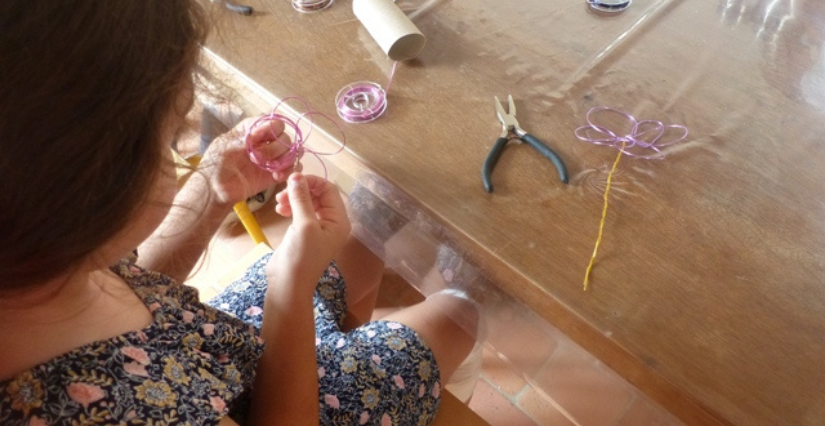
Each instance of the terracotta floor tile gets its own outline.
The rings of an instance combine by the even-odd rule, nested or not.
[[[520,373],[527,377],[531,377],[543,366],[556,350],[557,344],[555,337],[546,331],[544,326],[533,313],[527,312],[514,304],[509,303],[504,306],[496,306],[489,309],[487,313],[488,342],[497,349],[501,356],[510,363]]]
[[[380,286],[375,308],[371,320],[378,320],[397,311],[405,306],[409,304],[401,304],[397,302],[395,292],[400,291],[392,280],[388,280],[386,274]]]
[[[518,400],[518,405],[527,415],[533,419],[538,426],[577,426],[562,412],[544,395],[538,392],[532,387],[528,387]]]
[[[422,301],[426,298],[413,287],[404,280],[403,278],[391,271],[387,271],[384,276],[379,291],[379,297],[383,297],[388,302],[390,302],[399,307],[407,307]]]
[[[581,349],[570,344],[559,347],[554,356],[536,377],[535,387],[554,401],[581,426],[603,426],[616,424],[628,408],[634,396],[632,387],[614,372],[608,369],[592,356]]]
[[[485,347],[483,352],[482,375],[495,389],[510,398],[515,398],[527,385],[527,381],[511,367],[508,362],[501,359],[496,352],[488,347]]]
[[[492,386],[484,380],[479,380],[469,405],[472,410],[478,414],[486,421],[494,426],[537,426],[537,424],[526,415],[516,406],[511,401],[507,399]]]

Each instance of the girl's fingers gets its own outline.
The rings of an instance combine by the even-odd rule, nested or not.
[[[299,162],[293,167],[289,167],[283,170],[272,172],[272,176],[274,180],[278,182],[282,182],[286,181],[290,174],[297,172],[302,172],[304,166]]]
[[[336,186],[317,176],[311,176],[310,179],[311,184],[310,186],[314,199],[316,196],[319,201],[319,207],[324,208],[327,212],[331,212],[336,216],[346,215],[344,203],[342,198]],[[340,217],[331,217],[326,218],[332,220],[340,219]]]
[[[278,182],[282,182],[286,180],[288,177],[290,173],[289,172],[284,170],[285,171],[277,171],[272,173],[272,176],[274,180]]]
[[[255,162],[260,163],[273,161],[277,160],[289,152],[292,142],[291,137],[284,132],[285,128],[284,122],[277,120],[259,121],[259,118],[251,118],[244,121],[235,128],[242,130],[242,143],[246,143],[245,149],[252,149]],[[278,181],[284,181],[287,177],[281,172],[271,174]]]
[[[237,127],[244,135],[249,131],[249,138],[256,142],[261,142],[283,137],[285,126],[284,122],[277,120],[271,120],[260,122],[250,132],[249,130],[260,117],[254,117],[243,120]]]
[[[293,173],[288,180],[287,189],[289,204],[293,219],[293,223],[299,225],[311,223],[317,221],[315,214],[315,208],[313,205],[313,200],[315,197],[311,194],[307,180],[301,173]]]
[[[276,203],[275,210],[280,216],[291,217],[293,213],[292,206],[289,196],[289,190],[288,188],[279,192],[275,195]],[[313,211],[317,211],[321,205],[320,201],[313,193],[312,189],[310,187],[311,198]]]

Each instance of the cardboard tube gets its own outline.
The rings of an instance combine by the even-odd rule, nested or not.
[[[389,58],[395,61],[402,61],[415,58],[424,47],[426,39],[420,31],[400,9],[390,0],[353,0],[353,11],[355,15]]]

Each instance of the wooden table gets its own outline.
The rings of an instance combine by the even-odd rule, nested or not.
[[[398,2],[429,40],[419,59],[398,65],[385,115],[371,124],[344,125],[348,151],[445,229],[451,243],[504,291],[522,301],[688,424],[817,425],[825,424],[825,287],[825,155],[821,141],[825,138],[825,2],[797,0],[635,0],[627,11],[611,16],[592,14],[582,0],[402,0]],[[368,79],[386,85],[391,63],[353,15],[350,1],[340,0],[322,13],[298,14],[286,0],[263,3],[250,1],[259,14],[228,17],[229,28],[211,39],[209,48],[276,96],[300,95],[321,111],[335,117],[334,96],[347,83]],[[580,141],[573,135],[591,107],[607,105],[646,119],[686,125],[691,135],[659,161],[623,157],[614,177],[604,235],[588,292],[582,291],[582,282],[598,231],[605,182],[617,150]],[[544,140],[563,157],[572,176],[569,186],[560,183],[552,164],[525,145],[509,146],[494,172],[495,193],[486,194],[479,179],[482,162],[500,130],[492,99],[512,93],[522,127]],[[333,126],[319,122],[334,137]]]

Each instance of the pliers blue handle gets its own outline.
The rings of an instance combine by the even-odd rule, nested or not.
[[[487,192],[492,193],[493,189],[491,177],[493,169],[498,161],[505,147],[514,134],[517,138],[531,146],[544,156],[550,160],[558,171],[561,181],[566,184],[570,181],[565,164],[558,155],[558,154],[537,138],[521,129],[515,117],[516,111],[513,99],[510,94],[508,97],[508,112],[504,111],[498,98],[495,97],[497,115],[502,125],[503,130],[501,136],[496,141],[488,154],[482,167],[482,181]]]

